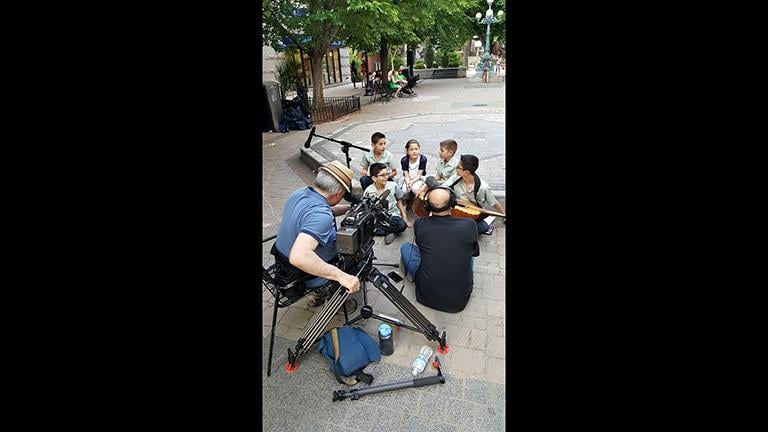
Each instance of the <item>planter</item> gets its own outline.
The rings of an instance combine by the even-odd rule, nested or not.
[[[414,74],[420,75],[420,79],[428,79],[451,78],[466,78],[466,67],[456,67],[454,68],[436,68],[418,69],[414,69]],[[436,78],[435,76],[435,71],[438,71]]]

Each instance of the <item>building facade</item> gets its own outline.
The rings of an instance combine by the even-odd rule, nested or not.
[[[282,51],[276,51],[268,46],[262,46],[262,53],[262,82],[278,81],[274,74],[277,64],[281,61],[292,62],[301,68],[299,74],[307,88],[313,86],[312,64],[307,53],[294,47],[287,47]],[[324,85],[330,85],[351,82],[350,72],[349,49],[338,45],[334,43],[323,57],[322,64],[322,73]]]

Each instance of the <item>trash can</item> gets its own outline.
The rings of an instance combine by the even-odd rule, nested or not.
[[[268,106],[268,112],[270,113],[271,129],[275,132],[279,132],[279,125],[283,118],[283,111],[282,107],[279,82],[268,81],[264,82],[264,86],[266,97],[266,102]]]

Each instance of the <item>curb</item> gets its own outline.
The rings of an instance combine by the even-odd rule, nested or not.
[[[314,172],[321,166],[331,163],[326,158],[310,148],[300,148],[300,160]],[[362,190],[358,178],[352,178],[352,188],[354,192],[362,194]],[[505,199],[506,195],[506,191],[494,191],[493,194],[496,199]]]

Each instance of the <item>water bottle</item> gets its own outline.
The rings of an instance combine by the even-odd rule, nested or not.
[[[414,361],[412,367],[412,375],[416,376],[422,372],[425,368],[431,357],[433,352],[431,348],[427,346],[423,346],[419,354]]]
[[[392,337],[392,329],[388,324],[384,323],[380,325],[379,330],[380,351],[382,355],[389,355],[393,354],[394,350],[393,342]]]

